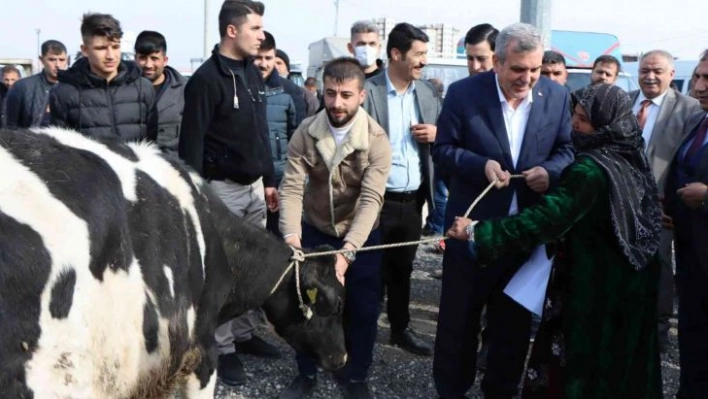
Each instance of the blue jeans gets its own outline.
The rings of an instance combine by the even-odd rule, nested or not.
[[[448,195],[448,191],[444,182],[440,174],[436,170],[434,173],[434,200],[435,208],[433,208],[432,204],[428,203],[428,215],[426,221],[426,228],[434,234],[442,234],[444,227],[444,219],[445,211]]]
[[[345,368],[346,376],[353,381],[365,381],[372,362],[374,345],[377,331],[377,323],[379,315],[380,281],[380,268],[382,256],[382,251],[357,252],[356,259],[347,270],[345,277],[345,287],[346,293],[344,313],[344,327],[348,359]],[[324,244],[332,246],[336,249],[340,249],[343,244],[343,239],[327,235],[308,224],[303,222],[302,229],[302,247],[312,248]],[[317,369],[316,361],[310,356],[297,351],[296,356],[299,373],[306,376],[315,376]],[[364,246],[377,245],[381,243],[381,232],[376,228],[370,234]]]

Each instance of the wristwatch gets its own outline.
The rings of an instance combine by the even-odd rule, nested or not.
[[[479,221],[473,221],[465,227],[465,233],[466,233],[468,237],[468,241],[474,241],[475,237],[474,236],[474,228],[478,222]]]
[[[356,257],[356,252],[354,251],[344,251],[346,252],[342,252],[342,254],[346,260],[348,264],[352,264],[355,261]]]

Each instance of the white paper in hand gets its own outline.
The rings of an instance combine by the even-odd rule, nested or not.
[[[504,289],[504,293],[524,307],[537,315],[541,316],[543,311],[543,306],[548,282],[551,270],[552,260],[547,257],[545,245],[541,245],[535,249],[530,257],[515,274]]]

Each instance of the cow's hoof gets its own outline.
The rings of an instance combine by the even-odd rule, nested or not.
[[[313,391],[316,384],[316,376],[310,377],[299,374],[288,386],[284,391],[280,394],[279,399],[300,399],[310,395]]]
[[[231,354],[219,355],[218,360],[218,364],[217,375],[219,379],[223,384],[234,387],[243,385],[247,382],[247,377],[243,367],[243,364],[235,353],[229,353]]]

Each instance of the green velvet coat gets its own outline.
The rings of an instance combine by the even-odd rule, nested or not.
[[[658,264],[654,262],[638,273],[623,255],[612,229],[610,213],[608,179],[599,165],[589,158],[580,156],[562,175],[559,187],[545,196],[541,203],[512,217],[479,223],[475,229],[476,250],[481,265],[490,264],[505,253],[528,254],[541,243],[554,244],[557,251],[544,305],[543,322],[537,335],[525,379],[523,398],[602,399],[649,399],[662,397],[659,353],[656,330],[657,312]]]

